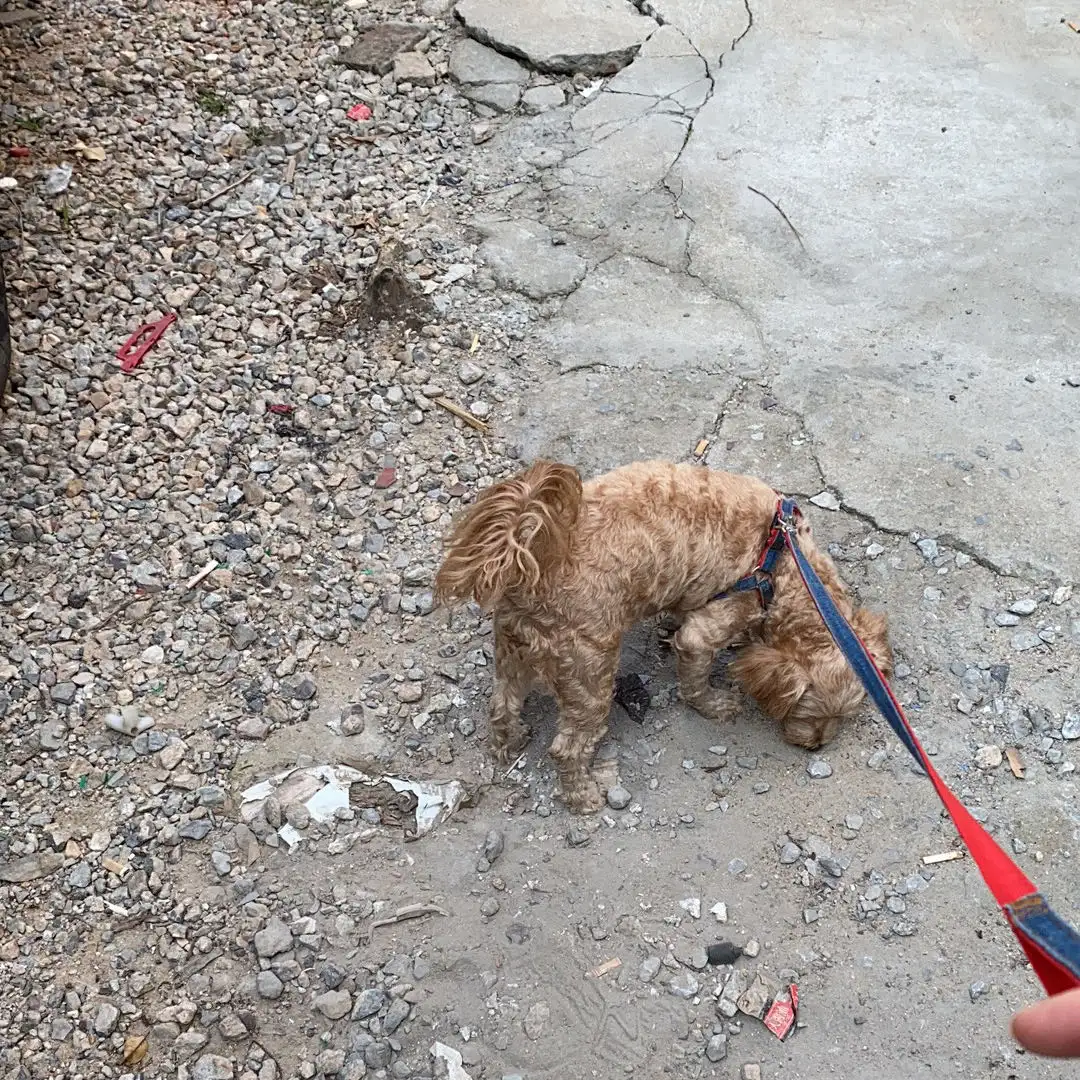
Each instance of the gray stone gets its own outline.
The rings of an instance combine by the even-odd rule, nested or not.
[[[565,94],[561,86],[557,84],[546,84],[533,87],[525,91],[521,97],[521,104],[526,113],[538,114],[560,107],[565,104]]]
[[[337,1076],[345,1066],[346,1050],[328,1048],[317,1055],[315,1061],[317,1072],[323,1076]]]
[[[231,635],[231,639],[235,648],[242,651],[250,647],[257,640],[258,634],[254,627],[247,623],[241,623],[234,628]]]
[[[509,83],[490,83],[492,84],[466,85],[461,87],[462,94],[476,104],[487,106],[497,112],[510,112],[517,107],[521,99],[521,89],[517,84]]]
[[[646,983],[650,982],[656,977],[660,970],[661,964],[660,958],[655,956],[650,956],[641,963],[639,971],[639,978]]]
[[[427,87],[433,86],[436,80],[436,73],[430,62],[422,53],[414,52],[404,52],[395,57],[393,67],[393,74],[395,82]]]
[[[263,929],[255,934],[254,941],[256,952],[259,957],[270,958],[288,950],[292,947],[292,934],[290,928],[282,921],[276,917],[272,917]]]
[[[331,1020],[341,1019],[349,1013],[352,1006],[352,1002],[349,992],[342,990],[329,990],[317,996],[312,1003],[313,1007],[325,1017]]]
[[[0,882],[15,884],[27,882],[50,875],[60,869],[65,861],[63,855],[57,852],[40,852],[0,863]],[[88,870],[86,884],[89,885],[89,866]]]
[[[355,1021],[366,1019],[380,1012],[386,1005],[388,998],[386,993],[380,988],[368,988],[358,994],[352,1012],[351,1019]]]
[[[523,59],[538,70],[570,74],[577,72],[593,75],[612,74],[630,62],[642,44],[657,27],[656,22],[635,12],[630,4],[614,3],[609,0],[548,0],[544,4],[506,3],[502,0],[458,0],[456,11],[470,36],[507,54]]]
[[[392,1059],[392,1048],[389,1042],[381,1040],[367,1045],[364,1050],[364,1060],[367,1066],[372,1069],[384,1069],[388,1067]]]
[[[1011,639],[1011,645],[1014,650],[1019,652],[1028,651],[1036,647],[1041,643],[1038,635],[1030,630],[1022,630],[1013,635]]]
[[[782,865],[791,865],[798,861],[801,855],[801,850],[798,845],[790,841],[784,843],[779,856],[779,860]]]
[[[425,35],[426,29],[399,23],[381,23],[358,34],[354,44],[343,52],[339,59],[343,65],[383,75],[388,74],[394,66],[394,60],[398,53],[413,48]]]
[[[808,775],[814,779],[821,779],[830,777],[833,773],[833,769],[831,765],[823,759],[813,759],[807,766],[806,770]]]
[[[262,970],[256,976],[256,989],[260,997],[269,1000],[275,1000],[281,997],[284,989],[284,984],[272,970]]]
[[[1026,597],[1015,600],[1009,607],[1009,611],[1014,614],[1020,616],[1028,616],[1032,614],[1036,611],[1038,604],[1034,598]]]
[[[400,998],[395,998],[391,1003],[383,1020],[383,1032],[388,1035],[393,1034],[404,1021],[408,1019],[411,1010],[409,1003]]]
[[[499,284],[537,300],[571,293],[585,277],[588,265],[569,245],[553,245],[550,231],[543,225],[523,219],[515,222],[496,222],[477,225],[485,238],[478,252]]]
[[[679,998],[690,999],[697,995],[700,989],[700,984],[697,978],[688,971],[682,971],[676,975],[669,981],[668,986],[671,993]]]
[[[528,70],[515,60],[496,51],[470,38],[464,38],[454,46],[449,59],[449,73],[457,83],[469,85],[496,84],[516,84],[519,88],[525,84],[530,76]]]
[[[1080,714],[1074,713],[1066,713],[1061,730],[1062,738],[1072,741],[1080,738]]]
[[[714,1034],[709,1038],[705,1052],[707,1059],[711,1062],[716,1063],[725,1059],[727,1055],[727,1036],[723,1034]]]
[[[95,1033],[101,1036],[108,1036],[115,1030],[119,1019],[119,1009],[111,1003],[105,1002],[98,1007],[93,1024]]]
[[[232,1060],[223,1056],[214,1054],[207,1054],[200,1057],[196,1062],[190,1073],[191,1080],[233,1080],[235,1073]]]
[[[77,692],[77,688],[75,684],[71,682],[59,682],[52,686],[49,691],[51,700],[58,704],[69,705],[74,701]]]
[[[609,806],[613,809],[618,811],[626,808],[632,800],[632,796],[630,792],[620,785],[616,785],[608,790],[606,798]]]

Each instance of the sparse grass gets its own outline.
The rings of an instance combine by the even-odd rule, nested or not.
[[[222,116],[229,110],[229,102],[227,98],[212,90],[204,89],[197,95],[197,103],[204,112],[214,116]]]
[[[16,127],[26,131],[35,132],[40,132],[42,129],[42,123],[39,119],[33,118],[25,118],[15,121]]]

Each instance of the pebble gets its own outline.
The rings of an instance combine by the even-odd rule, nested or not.
[[[285,986],[280,979],[272,970],[261,970],[256,976],[256,990],[260,997],[269,1000],[276,1000],[281,997]]]
[[[608,790],[606,798],[609,807],[614,810],[620,811],[626,808],[632,800],[632,795],[628,790],[619,785],[615,785]]]
[[[802,854],[800,846],[790,841],[784,843],[779,856],[779,860],[782,865],[789,865],[793,864],[799,860]]]
[[[728,920],[728,911],[726,902],[719,901],[710,908],[710,913],[713,914],[717,922],[721,924],[726,924]]]
[[[1036,611],[1038,604],[1035,599],[1028,597],[1016,599],[1009,607],[1009,611],[1018,616],[1029,616]]]
[[[341,1019],[349,1013],[352,1007],[352,1002],[349,992],[342,990],[329,990],[317,996],[312,1003],[315,1009],[328,1019],[333,1020]]]
[[[1011,645],[1014,650],[1018,652],[1028,651],[1037,647],[1041,643],[1039,635],[1029,630],[1022,630],[1013,635],[1011,639]]]
[[[986,995],[989,991],[989,985],[985,982],[980,980],[972,983],[969,987],[969,996],[972,1004],[980,997]]]
[[[120,1016],[119,1010],[115,1005],[106,1002],[100,1005],[95,1016],[93,1027],[96,1034],[103,1036],[108,1036],[115,1030]]]
[[[639,970],[639,977],[642,981],[647,983],[653,981],[659,972],[661,965],[660,957],[650,956],[641,963]]]
[[[266,958],[273,957],[292,948],[292,933],[288,926],[278,918],[274,917],[270,919],[264,928],[255,934],[254,942],[257,955]]]
[[[215,1054],[206,1054],[199,1058],[196,1062],[190,1073],[191,1080],[233,1080],[235,1074],[233,1062],[228,1058]]]
[[[379,1013],[387,1005],[388,999],[386,992],[379,988],[368,988],[358,994],[352,1010],[351,1019],[355,1021],[364,1020]]]
[[[735,858],[729,861],[727,868],[729,873],[733,875],[738,875],[743,873],[748,869],[748,864],[740,858]]]
[[[982,770],[991,770],[996,768],[1001,765],[1003,758],[1003,752],[997,745],[986,745],[977,749],[975,756],[975,763],[978,768]]]
[[[695,897],[683,899],[679,903],[679,907],[694,919],[700,919],[701,915],[701,902],[700,898]]]
[[[714,1034],[709,1039],[706,1045],[705,1053],[708,1060],[714,1063],[720,1062],[726,1058],[728,1049],[727,1044],[727,1036],[722,1034]]]
[[[674,996],[686,999],[690,999],[696,996],[700,990],[700,984],[697,978],[688,971],[681,971],[670,980],[668,984],[669,990]]]
[[[741,1080],[761,1080],[761,1069],[759,1064],[753,1063],[747,1063],[742,1066],[741,1075]]]
[[[833,773],[833,768],[826,760],[818,758],[813,760],[807,765],[806,770],[807,774],[813,779],[821,779],[830,777]]]
[[[1061,731],[1062,738],[1069,741],[1080,739],[1080,713],[1066,713],[1062,726]]]

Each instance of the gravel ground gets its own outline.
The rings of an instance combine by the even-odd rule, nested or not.
[[[528,329],[582,279],[584,261],[566,254],[500,273],[500,251],[522,238],[468,227],[481,208],[497,212],[557,159],[568,121],[543,112],[593,85],[591,78],[546,78],[472,47],[450,58],[460,33],[443,3],[92,3],[40,3],[34,20],[0,30],[5,59],[3,128],[9,148],[0,203],[17,369],[3,421],[0,607],[0,807],[0,1076],[273,1080],[277,1077],[571,1077],[596,1062],[602,1076],[752,1076],[773,1058],[798,1078],[803,1042],[776,1043],[736,1000],[749,988],[798,979],[806,1025],[829,1047],[856,1042],[876,1061],[898,992],[926,1014],[926,1031],[902,1033],[910,1070],[926,1072],[935,1034],[949,1041],[956,1008],[1014,1007],[1032,988],[1009,939],[963,861],[924,866],[918,856],[951,852],[956,841],[893,741],[868,719],[819,757],[781,745],[760,722],[718,731],[674,705],[673,670],[653,628],[634,635],[626,652],[647,685],[648,715],[617,716],[615,745],[603,748],[611,813],[572,819],[557,804],[540,737],[520,767],[495,775],[482,750],[491,643],[478,611],[434,612],[430,586],[442,535],[462,500],[517,466],[518,448],[504,437],[551,364],[531,351]],[[1049,674],[1075,657],[1080,630],[1069,585],[1008,581],[944,542],[882,531],[827,506],[814,517],[848,579],[895,618],[901,700],[946,718],[928,741],[981,819],[1052,884],[1071,871],[1074,703]],[[308,807],[310,767],[339,762],[412,780],[461,780],[471,805],[412,845],[413,806],[380,785],[324,816]],[[179,315],[134,371],[122,372],[115,353],[136,328],[169,312]],[[389,19],[424,26],[396,58],[360,33]],[[728,461],[756,471],[761,436],[726,422]],[[519,105],[537,133],[531,159],[518,150],[499,111]],[[984,1070],[1021,1067],[996,1018]],[[289,784],[246,800],[248,786],[297,765]],[[954,953],[947,947],[961,922],[980,940]],[[357,49],[382,71],[357,69]]]

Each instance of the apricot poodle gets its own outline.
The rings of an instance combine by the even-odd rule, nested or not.
[[[455,525],[435,585],[439,601],[472,598],[494,614],[495,680],[491,710],[491,744],[500,761],[513,760],[529,737],[520,712],[529,687],[536,681],[553,691],[559,707],[558,731],[550,749],[567,805],[581,812],[599,809],[605,796],[589,769],[596,749],[606,732],[622,635],[637,621],[666,612],[682,621],[673,641],[682,700],[713,719],[732,719],[738,703],[729,692],[711,687],[709,677],[717,650],[740,645],[728,674],[780,725],[787,742],[814,749],[833,739],[841,720],[855,713],[864,691],[820,619],[787,551],[781,553],[770,580],[774,591],[767,605],[753,589],[716,598],[754,570],[768,539],[777,509],[778,494],[761,480],[702,467],[653,461],[631,464],[584,483],[571,466],[541,459],[518,475],[485,489]],[[796,535],[810,562],[883,671],[892,673],[885,616],[855,607],[830,558],[815,546],[809,523],[801,517]]]

